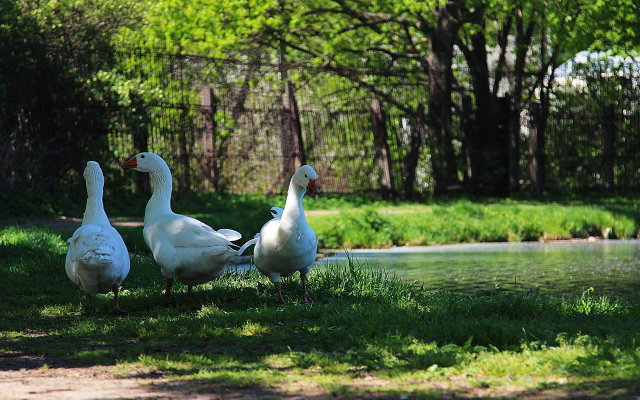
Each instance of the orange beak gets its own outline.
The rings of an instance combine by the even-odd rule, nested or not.
[[[310,179],[309,183],[308,184],[306,194],[310,196],[313,200],[316,200],[316,195],[318,192],[317,179]]]
[[[132,169],[137,168],[137,159],[135,156],[124,163],[120,166],[124,169]]]

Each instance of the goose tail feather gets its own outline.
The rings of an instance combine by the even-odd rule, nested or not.
[[[245,250],[249,247],[257,242],[259,238],[259,236],[257,236],[243,244],[237,252],[237,255],[242,255]]]

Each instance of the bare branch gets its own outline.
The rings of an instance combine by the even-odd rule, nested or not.
[[[364,27],[368,27],[379,33],[381,32],[377,25],[379,25],[387,23],[387,21],[371,21],[367,22],[362,22],[358,24],[353,24],[344,28],[338,31],[338,34],[342,34],[351,31],[359,29]]]

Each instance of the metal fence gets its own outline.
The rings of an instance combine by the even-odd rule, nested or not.
[[[597,73],[591,76],[575,75],[564,77],[555,92],[548,122],[547,139],[545,144],[547,177],[546,184],[551,190],[610,188],[637,190],[640,186],[640,77],[635,70],[635,74],[605,74]]]
[[[87,159],[98,159],[106,164],[109,185],[119,190],[132,190],[145,182],[134,182],[133,174],[124,174],[116,165],[141,150],[155,151],[166,159],[174,174],[175,187],[181,190],[211,190],[208,161],[215,152],[216,188],[237,192],[277,192],[283,190],[282,163],[282,82],[290,77],[296,84],[297,115],[306,161],[320,173],[322,190],[329,192],[368,192],[381,190],[370,108],[372,95],[367,88],[333,72],[313,67],[275,65],[257,61],[236,62],[142,50],[114,53],[106,64],[92,65],[88,62],[74,62],[72,68],[64,64],[67,54],[56,49],[47,49],[48,69],[30,89],[7,97],[2,105],[0,168],[0,187],[11,190],[37,189],[39,177],[66,154],[55,147],[76,143],[77,163],[58,166],[65,178],[61,184],[82,186],[81,169]],[[615,188],[640,189],[640,82],[637,76],[601,76],[594,77],[574,76],[558,84],[553,96],[544,145],[547,190],[555,191],[603,187],[608,169],[612,170]],[[396,107],[387,105],[385,114],[393,189],[401,192],[405,173],[404,158],[409,150],[409,140],[415,121]],[[397,91],[400,99],[426,104],[426,81],[419,72],[394,75],[378,71],[353,71],[382,91]],[[427,194],[431,191],[429,152],[426,145],[420,156],[416,184],[418,191]],[[520,165],[521,186],[525,191],[529,187],[528,170],[527,129],[523,123]],[[457,127],[463,117],[458,110],[454,116]],[[585,84],[577,89],[571,85],[577,79]],[[64,70],[65,80],[51,75]],[[458,159],[464,160],[461,148],[456,146]]]
[[[151,52],[122,54],[130,78],[149,86],[168,88],[160,98],[141,104],[148,131],[136,133],[129,129],[130,112],[122,113],[120,123],[110,133],[110,147],[116,158],[125,158],[143,147],[162,155],[173,169],[176,188],[198,190],[209,189],[203,164],[208,140],[217,141],[216,155],[220,164],[217,179],[220,188],[231,191],[272,193],[281,191],[285,183],[280,171],[283,156],[281,134],[281,67],[272,64],[225,62],[198,57],[170,55]],[[374,161],[373,135],[369,108],[371,97],[360,88],[321,70],[287,66],[286,73],[297,80],[296,96],[305,160],[317,170],[323,190],[330,192],[372,192],[380,188],[378,171]],[[402,158],[411,121],[397,112],[387,112],[386,116],[395,187],[401,188],[403,173]],[[207,127],[206,117],[209,112],[215,128]],[[428,175],[428,167],[423,162],[421,177]],[[323,79],[334,79],[333,83],[316,84]],[[393,90],[399,83],[391,82],[388,90]],[[207,135],[207,128],[216,130],[212,135]],[[144,136],[145,140],[136,140],[136,136]],[[194,69],[200,75],[194,78]]]

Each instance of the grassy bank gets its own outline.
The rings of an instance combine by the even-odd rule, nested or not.
[[[343,195],[327,195],[319,197],[317,201],[304,200],[309,222],[317,231],[320,248],[376,248],[470,242],[527,241],[543,239],[567,239],[606,235],[610,238],[631,238],[637,236],[640,225],[640,196],[626,196],[595,193],[588,196],[573,195],[514,199],[479,198],[431,199],[419,202],[392,202],[369,196]],[[251,238],[270,217],[269,208],[274,205],[284,206],[284,196],[275,197],[208,193],[176,195],[173,210],[199,218],[216,228],[227,227],[240,231],[244,238]],[[37,215],[61,215],[82,217],[84,200],[72,203],[33,198],[18,200],[5,197],[6,207],[1,208],[0,220],[15,221],[17,217]],[[130,195],[122,197],[105,196],[105,207],[109,216],[140,220],[143,216],[147,197]],[[145,251],[139,228],[121,228],[122,232],[130,248]]]
[[[363,248],[399,246],[410,246],[470,242],[527,241],[558,239],[585,238],[590,236],[614,238],[631,238],[637,235],[640,216],[638,205],[626,206],[594,204],[570,204],[507,200],[497,201],[485,200],[477,202],[463,199],[446,203],[389,205],[380,207],[365,207],[341,210],[333,214],[309,215],[308,221],[317,231],[321,248]]]
[[[64,275],[67,233],[35,229],[8,228],[0,231],[0,315],[0,350],[5,368],[61,368],[79,366],[140,365],[173,381],[188,382],[189,391],[199,392],[213,383],[224,388],[275,388],[282,393],[312,385],[324,395],[367,397],[376,394],[422,398],[441,396],[480,397],[484,395],[522,397],[550,396],[557,393],[596,398],[623,397],[640,394],[640,299],[636,296],[616,298],[601,297],[589,291],[576,298],[497,292],[482,296],[425,291],[381,271],[364,270],[356,264],[313,269],[309,282],[315,304],[301,305],[297,301],[302,293],[298,278],[284,280],[285,305],[278,304],[272,285],[260,274],[225,274],[222,278],[197,288],[191,298],[186,298],[186,287],[178,285],[172,306],[160,306],[163,280],[153,259],[144,253],[133,256],[131,273],[124,282],[120,303],[127,315],[117,318],[108,315],[113,296],[96,296],[95,308],[88,308],[80,290]]]

